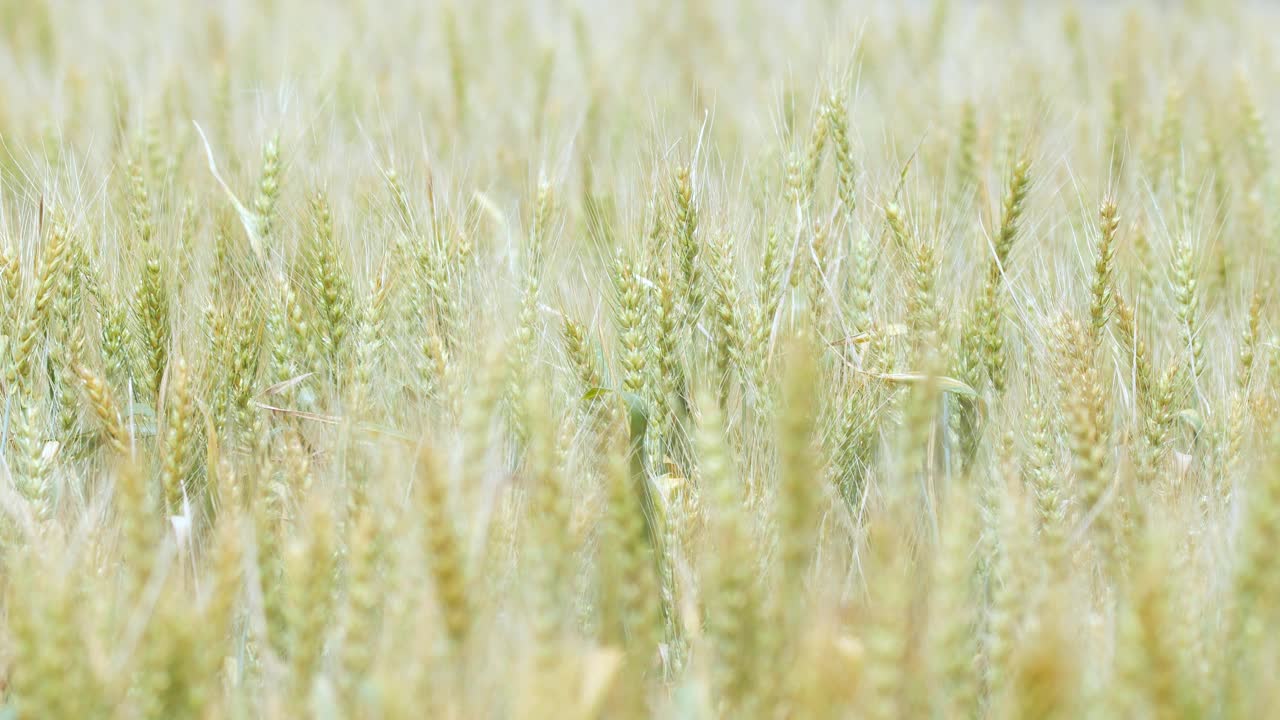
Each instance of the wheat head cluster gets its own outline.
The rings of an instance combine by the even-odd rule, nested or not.
[[[235,0],[0,0],[0,717],[24,719],[811,718],[1262,718],[1276,711],[1280,688],[1280,360],[1277,353],[1280,175],[1272,140],[1280,112],[1279,8],[1267,2],[935,2]]]

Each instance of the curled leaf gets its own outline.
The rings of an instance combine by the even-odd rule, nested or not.
[[[974,397],[978,395],[977,391],[969,385],[957,379],[947,376],[931,376],[921,373],[876,373],[864,372],[866,375],[892,383],[909,384],[917,384],[929,381],[936,382],[941,391],[967,397]]]

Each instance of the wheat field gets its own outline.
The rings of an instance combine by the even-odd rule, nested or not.
[[[1280,110],[1280,8],[1267,2],[792,1],[376,0],[0,0],[0,718],[330,719],[857,718],[1261,718],[1280,701],[1280,404],[1275,273],[1280,266],[1280,173],[1272,143]]]

